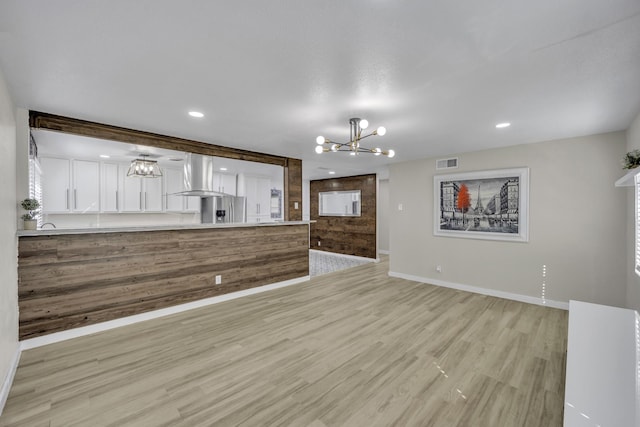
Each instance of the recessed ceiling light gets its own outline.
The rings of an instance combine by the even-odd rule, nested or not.
[[[98,156],[101,158],[110,158],[110,156],[108,155],[102,154]]]
[[[200,112],[196,111],[190,111],[188,114],[193,117],[197,118],[201,118],[204,117],[204,114]]]
[[[333,171],[329,171],[328,173],[329,175],[333,175],[337,172]]]
[[[229,170],[225,167],[221,167],[220,170],[222,171],[226,171]]]
[[[501,128],[505,128],[510,126],[511,124],[512,123],[505,122],[503,123],[496,124],[496,126],[495,127],[500,129]]]

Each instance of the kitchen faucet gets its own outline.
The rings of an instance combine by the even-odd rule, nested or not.
[[[44,229],[45,225],[51,225],[54,229],[57,228],[54,223],[50,222],[46,222],[41,225],[41,229]]]

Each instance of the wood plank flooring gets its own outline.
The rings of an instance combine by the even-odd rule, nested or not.
[[[309,282],[23,352],[0,426],[350,426],[562,426],[567,319],[565,311],[458,291],[387,277],[388,264],[384,261],[314,278]]]

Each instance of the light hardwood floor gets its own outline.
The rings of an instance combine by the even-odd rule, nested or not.
[[[306,426],[562,426],[567,319],[565,311],[457,291],[388,277],[385,261],[317,277],[306,283],[246,297],[200,309],[23,352],[0,426],[260,426],[283,425]]]

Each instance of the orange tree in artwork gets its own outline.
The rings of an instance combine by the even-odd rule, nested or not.
[[[462,217],[464,225],[464,215],[468,210],[471,204],[470,196],[469,194],[468,187],[464,184],[462,184],[459,189],[457,201],[457,208],[463,213]]]

